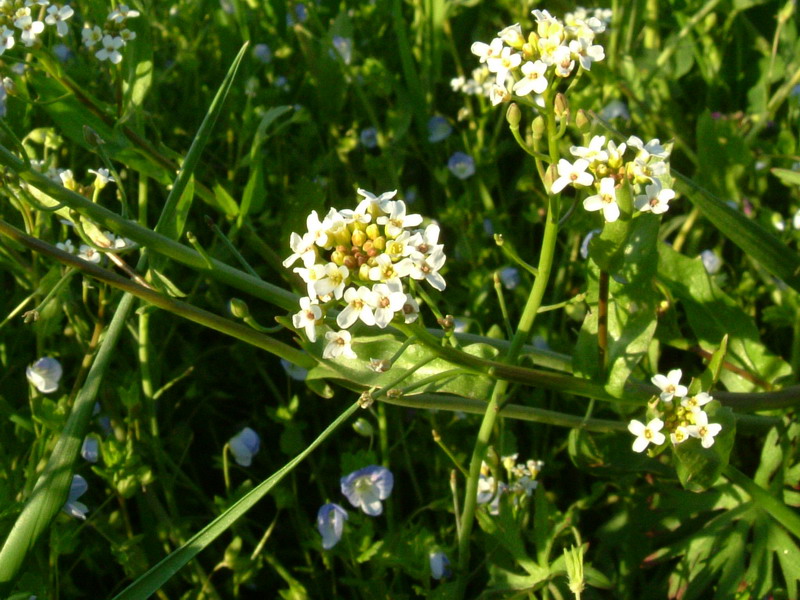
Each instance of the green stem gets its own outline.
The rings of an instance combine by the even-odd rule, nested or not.
[[[485,411],[484,416],[473,451],[470,464],[461,521],[461,532],[458,542],[458,563],[457,586],[454,597],[459,600],[464,596],[469,568],[470,538],[477,502],[477,492],[481,466],[486,453],[493,428],[501,407],[505,402],[509,381],[501,380],[496,383],[489,403]],[[556,195],[549,195],[548,209],[538,267],[538,275],[535,280],[504,362],[510,364],[516,363],[523,345],[529,336],[547,287],[554,257],[557,238],[560,209],[560,197]],[[546,96],[548,145],[551,164],[556,164],[559,158],[557,145],[558,127],[556,123],[552,94]]]

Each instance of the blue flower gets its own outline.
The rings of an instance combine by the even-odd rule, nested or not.
[[[334,36],[332,40],[333,47],[340,56],[342,60],[346,65],[350,64],[352,59],[353,43],[352,39],[339,36]]]
[[[27,367],[26,374],[28,381],[39,391],[46,394],[54,392],[58,388],[58,384],[62,376],[63,371],[59,361],[54,358],[48,357],[42,357]]]
[[[88,509],[86,505],[76,500],[88,490],[88,484],[84,478],[80,475],[75,474],[73,476],[67,501],[62,508],[63,511],[73,517],[85,520]]]
[[[518,286],[520,282],[520,275],[517,268],[508,266],[500,270],[499,277],[502,283],[507,290],[512,290]]]
[[[340,541],[342,534],[344,522],[348,517],[347,512],[340,505],[333,503],[327,503],[320,507],[317,516],[317,528],[322,538],[322,545],[325,550],[331,549]]]
[[[246,427],[229,440],[230,449],[237,464],[246,467],[250,466],[254,455],[258,453],[260,446],[260,439],[257,433],[249,427]]]
[[[431,576],[435,579],[439,580],[451,576],[452,572],[450,568],[450,561],[444,552],[439,551],[437,552],[433,552],[429,554],[429,561],[431,572]]]
[[[360,142],[365,148],[372,149],[378,147],[378,143],[377,130],[373,127],[363,129],[360,133]]]
[[[96,437],[87,436],[84,440],[81,450],[81,456],[90,463],[97,463],[99,456],[99,443]]]
[[[462,152],[455,152],[450,158],[448,162],[448,168],[454,176],[462,180],[464,180],[472,176],[475,172],[475,163],[472,157]]]
[[[428,141],[431,143],[436,143],[445,139],[451,134],[452,128],[448,121],[443,116],[434,116],[429,119],[427,124],[428,132]]]
[[[381,514],[383,509],[381,501],[386,499],[391,494],[393,486],[393,475],[386,467],[371,465],[353,472],[340,480],[342,492],[353,506],[359,508],[369,516],[377,516]]]

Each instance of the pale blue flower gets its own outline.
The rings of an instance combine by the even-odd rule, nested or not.
[[[340,480],[342,492],[354,507],[361,508],[363,512],[370,516],[377,516],[381,514],[383,509],[381,501],[386,499],[391,494],[393,486],[393,475],[386,467],[371,465],[353,472]]]
[[[500,270],[499,277],[504,287],[509,290],[515,289],[521,281],[519,272],[517,268],[509,266]]]
[[[254,46],[252,52],[254,57],[264,64],[271,62],[272,58],[272,52],[268,45],[263,43],[259,43]]]
[[[305,381],[308,373],[308,369],[296,365],[285,359],[280,360],[282,366],[284,370],[290,378],[299,381]]]
[[[448,162],[448,168],[454,176],[462,180],[464,180],[472,176],[475,172],[475,163],[472,157],[462,152],[455,152],[450,158]]]
[[[352,59],[353,41],[352,39],[339,36],[334,36],[332,42],[334,48],[338,53],[345,64],[349,65]]]
[[[607,121],[617,118],[630,119],[630,114],[627,106],[622,100],[613,100],[600,111],[600,118]]]
[[[340,541],[343,530],[344,521],[348,519],[348,512],[336,503],[327,503],[320,507],[317,517],[317,528],[322,538],[322,543],[323,549],[328,550],[332,548]]]
[[[718,273],[722,265],[722,259],[712,250],[704,250],[700,256],[706,271],[711,275]]]
[[[91,463],[97,463],[99,456],[99,442],[96,437],[87,436],[84,440],[81,450],[81,456],[87,461]]]
[[[258,453],[260,446],[260,439],[257,433],[249,427],[245,427],[236,435],[229,440],[229,446],[236,462],[239,466],[250,467],[253,456]]]
[[[88,509],[85,505],[77,500],[81,496],[88,490],[88,483],[81,475],[75,474],[73,476],[67,501],[62,508],[63,511],[73,517],[85,520]]]
[[[437,552],[433,552],[429,554],[429,561],[431,572],[431,576],[435,579],[439,580],[451,576],[452,572],[450,568],[450,561],[444,552],[439,551]]]
[[[447,138],[452,132],[452,128],[448,121],[443,116],[434,116],[429,119],[427,124],[428,132],[428,141],[431,143],[437,143]]]
[[[360,136],[360,141],[363,146],[369,149],[377,148],[378,144],[378,136],[377,129],[373,127],[362,129]]]
[[[39,391],[45,394],[54,392],[58,388],[58,384],[63,374],[63,370],[58,360],[51,357],[42,357],[26,368],[26,376],[29,382]]]

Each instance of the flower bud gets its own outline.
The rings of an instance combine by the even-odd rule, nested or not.
[[[338,266],[343,266],[346,255],[340,251],[336,250],[336,251],[332,252],[329,260]]]
[[[348,268],[349,271],[354,271],[359,267],[358,261],[356,257],[352,255],[345,256],[343,261],[343,265]]]
[[[512,129],[518,129],[521,118],[521,112],[517,104],[512,102],[510,103],[506,113],[506,118],[509,125]]]
[[[547,190],[551,189],[553,183],[558,177],[556,165],[555,164],[551,164],[545,173],[544,179],[544,183]]]
[[[228,307],[229,311],[234,318],[243,319],[250,316],[249,309],[246,303],[242,300],[238,298],[232,298],[229,300]]]
[[[367,255],[371,256],[374,254],[370,254],[374,247],[374,241],[372,240],[368,240],[363,243],[362,249],[363,253],[367,254]]]
[[[334,233],[333,237],[337,245],[345,246],[350,245],[351,241],[351,233],[347,227],[341,227]]]
[[[367,236],[372,240],[380,236],[380,229],[378,225],[374,223],[372,223],[367,226],[366,231]]]
[[[576,115],[575,123],[579,131],[583,134],[589,133],[591,122],[589,118],[583,109],[579,109]]]
[[[569,113],[569,104],[564,94],[559,92],[556,96],[554,104],[556,118],[562,118]]]
[[[357,229],[351,234],[351,242],[352,246],[361,247],[367,239],[367,235],[365,231]]]
[[[382,236],[379,236],[373,240],[373,247],[377,250],[381,251],[385,249],[386,245],[386,238]]]
[[[365,262],[359,266],[358,278],[365,281],[369,281],[369,272],[370,268],[367,262]]]
[[[540,115],[533,120],[531,128],[532,130],[532,135],[535,140],[539,140],[543,137],[546,130],[546,123],[543,117]]]
[[[374,434],[374,429],[369,421],[362,417],[356,420],[353,424],[353,429],[360,435],[366,437],[372,437]]]

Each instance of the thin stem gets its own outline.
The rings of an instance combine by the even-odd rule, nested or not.
[[[608,308],[609,286],[609,272],[601,269],[599,277],[598,310],[597,322],[598,348],[598,361],[601,374],[605,373],[608,359]]]

